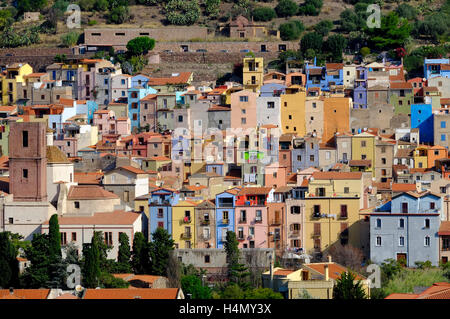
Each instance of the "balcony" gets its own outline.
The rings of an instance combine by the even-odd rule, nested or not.
[[[205,234],[203,233],[201,237],[202,240],[206,241],[211,239],[211,235],[209,234]]]
[[[348,219],[348,215],[346,214],[340,214],[339,217],[340,220],[344,220]]]
[[[188,224],[191,223],[191,218],[189,217],[185,217],[182,219],[182,223],[184,224]]]
[[[311,238],[316,239],[320,238],[321,236],[321,234],[319,233],[313,233],[311,236]]]
[[[271,219],[270,225],[276,226],[277,225],[281,225],[281,220],[279,219],[273,219],[272,221]]]
[[[242,235],[239,235],[237,238],[238,241],[244,241],[245,239],[246,238]]]
[[[247,223],[247,219],[245,218],[240,218],[238,222],[239,224],[243,224]]]
[[[273,242],[280,241],[281,240],[281,236],[277,235],[279,236],[271,236],[271,237],[270,241]]]
[[[300,236],[300,231],[298,230],[294,230],[296,231],[291,231],[290,233],[290,237],[296,237]]]
[[[223,225],[228,225],[229,223],[229,219],[222,219],[221,222]]]
[[[317,219],[321,218],[321,213],[319,212],[314,212],[312,215],[312,219]]]
[[[200,223],[202,226],[206,226],[210,224],[210,220],[206,220],[204,219],[200,221]]]
[[[191,239],[192,235],[190,232],[186,232],[181,234],[181,239]]]
[[[232,208],[233,207],[233,203],[231,202],[232,203],[224,202],[220,202],[219,200],[218,207]]]
[[[255,219],[255,223],[262,223],[262,217],[256,217]]]

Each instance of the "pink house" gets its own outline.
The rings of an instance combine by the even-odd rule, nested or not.
[[[236,194],[235,221],[235,225],[236,235],[239,242],[239,248],[268,248],[268,223],[267,198],[272,189],[269,187],[247,187],[242,189]]]
[[[244,129],[251,128],[256,128],[257,124],[256,104],[256,100],[258,96],[258,93],[253,92],[245,90],[242,90],[231,94],[231,128],[240,128]]]
[[[286,177],[287,179],[287,167],[283,166],[278,163],[273,163],[265,167],[265,186],[271,187],[275,187],[286,186],[287,182]]]
[[[115,117],[115,112],[112,110],[99,110],[94,113],[93,125],[97,126],[99,134],[103,135],[104,134],[110,134],[131,135],[131,123],[130,119],[126,117],[118,118]]]

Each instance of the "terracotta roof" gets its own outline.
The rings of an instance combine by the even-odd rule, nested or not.
[[[84,184],[99,185],[101,181],[101,179],[104,174],[101,172],[85,172],[87,173],[79,172],[75,172],[74,175],[74,182],[78,183],[79,184]]]
[[[438,235],[446,235],[446,236],[450,235],[450,221],[442,221],[439,230]]]
[[[178,76],[167,77],[159,78],[150,78],[148,82],[149,87],[150,86],[155,85],[162,85],[179,84],[183,84],[187,83],[192,74],[192,72],[180,72]]]
[[[350,166],[367,167],[371,167],[371,161],[369,160],[350,160],[349,163]]]
[[[157,96],[157,94],[148,94],[148,95],[141,99],[140,101],[148,101],[156,98]]]
[[[138,174],[148,174],[148,172],[142,170],[131,166],[124,166],[117,168],[120,169],[124,169],[133,173]]]
[[[72,99],[60,98],[59,101],[59,103],[64,105],[67,106],[73,106],[73,104],[74,100]],[[84,103],[79,103],[82,104]]]
[[[120,198],[115,194],[110,192],[99,186],[93,185],[74,185],[76,186],[71,186],[67,196],[68,200],[99,199],[113,199]]]
[[[299,186],[303,187],[307,187],[309,183],[309,179],[305,178],[304,180],[303,178],[301,185]]]
[[[0,292],[0,299],[47,299],[48,296],[50,292],[50,289],[14,289],[12,295],[9,289],[1,289]]]
[[[412,89],[413,87],[411,83],[409,82],[390,82],[390,88],[393,89]]]
[[[270,187],[245,187],[241,189],[237,195],[239,196],[246,195],[266,195],[270,192],[272,188]]]
[[[148,288],[126,289],[114,289],[87,289],[85,294],[84,299],[176,299],[178,294],[179,288]]]
[[[277,187],[275,190],[276,193],[283,193],[290,192],[292,189],[292,187],[288,186],[279,186],[281,187]]]
[[[207,111],[229,111],[232,109],[229,107],[216,105],[212,105]]]
[[[50,163],[71,163],[68,159],[66,155],[56,146],[47,146],[46,149],[47,162]]]
[[[17,106],[13,105],[14,106],[0,106],[0,112],[9,112],[11,113],[17,111]]]
[[[326,69],[329,70],[338,70],[343,69],[344,64],[342,63],[326,63]]]
[[[162,161],[171,161],[171,159],[167,157],[163,156],[153,156],[155,157],[150,157],[149,160]]]
[[[279,276],[286,276],[294,272],[296,270],[281,269],[274,271],[274,275]]]
[[[348,270],[347,268],[343,266],[333,262],[331,263],[317,263],[305,264],[303,265],[323,275],[325,275],[325,268],[324,266],[328,264],[329,268],[329,277],[332,279],[336,280],[340,277],[343,272],[347,272]],[[354,274],[356,275],[356,280],[365,280],[366,278],[358,274]]]
[[[450,299],[450,283],[444,282],[435,283],[424,291],[418,294],[396,293],[394,293],[386,297],[385,299]]]
[[[32,74],[25,75],[24,78],[35,78],[43,76],[47,74],[48,73],[30,73]]]
[[[414,191],[416,190],[416,186],[415,184],[399,183],[392,183],[392,184],[391,188],[393,192],[403,192]]]
[[[363,173],[359,172],[334,172],[328,171],[330,172],[315,172],[311,175],[314,179],[325,180],[323,179],[336,180],[357,179],[361,179]]]
[[[91,216],[76,216],[64,215],[58,217],[58,221],[59,225],[130,225],[134,223],[137,219],[141,217],[141,214],[139,213],[120,211],[116,211],[107,213],[101,212],[95,213]],[[49,224],[48,220],[43,223],[45,225]]]
[[[160,276],[150,275],[139,275],[127,273],[121,273],[119,274],[113,274],[114,278],[119,278],[128,282],[137,281],[141,281],[147,283],[151,285],[157,280],[165,277]],[[134,287],[130,285],[129,288],[134,288]]]

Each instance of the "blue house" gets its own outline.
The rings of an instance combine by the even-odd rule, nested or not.
[[[312,66],[307,63],[305,66],[306,80],[306,88],[307,90],[314,87],[315,88],[319,88],[323,91],[327,91],[329,90],[327,81],[326,76],[326,71],[325,67],[317,66],[316,67],[315,62]]]
[[[424,62],[424,77],[427,79],[440,76],[449,78],[450,76],[450,68],[448,67],[450,59],[425,59]],[[447,65],[444,68],[443,65]]]
[[[180,196],[178,191],[166,188],[158,188],[153,190],[149,194],[149,198],[148,202],[149,206],[149,224],[148,228],[150,233],[148,238],[151,239],[151,235],[159,226],[167,230],[169,234],[172,234],[172,206],[177,204]]]
[[[419,128],[419,137],[421,142],[426,143],[434,143],[434,118],[432,110],[432,104],[411,104],[411,128]]]
[[[356,70],[354,86],[353,99],[353,108],[358,109],[366,109],[367,107],[367,71],[365,67],[357,67]]]
[[[131,78],[131,88],[139,87],[143,87],[148,86],[148,83],[150,79],[149,77],[141,74],[137,74]]]
[[[325,68],[325,78],[327,85],[328,89],[332,86],[343,86],[344,82],[343,73],[343,64],[341,63],[326,63]]]
[[[293,148],[291,152],[292,159],[291,157],[292,172],[297,172],[298,169],[302,170],[311,167],[319,167],[319,140],[315,138],[307,138],[300,138],[294,139],[293,144]]]
[[[206,172],[212,172],[217,174],[221,176],[224,176],[224,164],[222,163],[206,163]]]
[[[76,103],[77,103],[77,107],[76,112],[78,114],[86,114],[87,116],[87,123],[91,124],[93,123],[93,119],[94,111],[95,113],[98,109],[98,105],[95,101],[89,100],[87,100],[85,104],[80,104],[78,100]]]
[[[224,243],[226,240],[226,235],[227,231],[235,231],[235,204],[237,191],[231,189],[216,195],[216,248],[224,248]]]
[[[149,94],[156,94],[158,91],[146,85],[144,86],[133,87],[128,90],[128,115],[131,121],[131,130],[133,131],[134,128],[140,128],[140,111],[141,99],[142,99]]]
[[[375,209],[370,215],[370,259],[376,263],[381,263],[388,259],[392,259],[396,260],[405,259],[407,267],[414,267],[416,262],[430,261],[433,265],[437,266],[439,259],[439,241],[438,232],[440,224],[441,201],[441,197],[430,192],[406,192],[393,197],[392,200]]]

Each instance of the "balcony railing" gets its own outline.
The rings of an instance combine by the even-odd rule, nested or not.
[[[206,220],[204,219],[200,221],[200,223],[202,226],[206,226],[210,224],[210,220]]]
[[[182,219],[182,223],[187,224],[191,223],[191,218],[189,217],[185,217]]]
[[[279,219],[272,219],[270,223],[270,225],[281,225],[281,220]]]
[[[262,217],[256,217],[255,219],[255,223],[262,223]]]
[[[313,212],[312,214],[312,218],[315,219],[321,218],[321,213],[319,212]]]
[[[229,219],[223,219],[221,220],[222,224],[226,225],[229,224]]]
[[[223,203],[222,201],[222,204],[219,200],[218,207],[228,207],[226,208],[230,207],[233,207],[233,203]]]
[[[291,231],[290,234],[291,237],[298,237],[300,235],[300,231],[298,230],[293,230],[295,231]]]
[[[239,224],[243,224],[247,223],[247,219],[244,218],[240,218],[238,222]]]
[[[311,236],[311,238],[316,239],[321,237],[321,234],[319,233],[313,233]]]
[[[190,239],[192,236],[193,235],[189,232],[184,232],[186,233],[182,233],[181,236],[182,239]]]
[[[205,234],[203,233],[201,237],[201,239],[207,241],[205,240],[210,240],[211,238],[211,234]]]
[[[340,214],[339,217],[339,219],[343,220],[348,219],[348,215],[346,214]]]
[[[237,239],[239,241],[241,241],[245,240],[245,237],[242,235],[238,236]]]
[[[276,236],[271,236],[271,237],[270,241],[273,242],[280,241],[281,237],[280,235]]]

